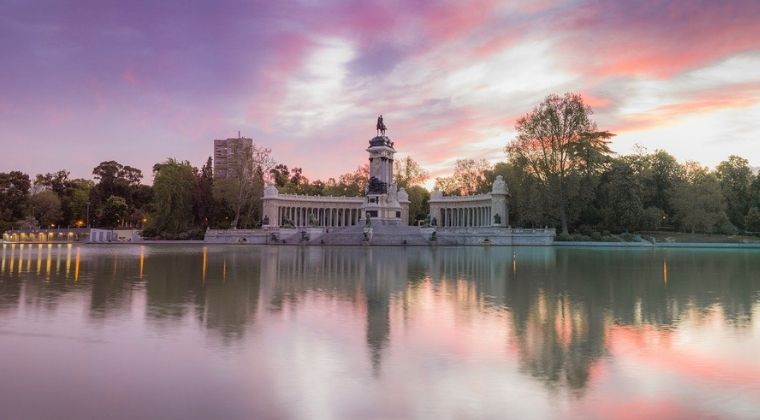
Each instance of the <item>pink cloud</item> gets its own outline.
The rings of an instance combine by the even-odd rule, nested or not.
[[[566,59],[579,72],[597,77],[646,76],[669,78],[679,73],[737,53],[760,48],[760,27],[757,23],[757,18],[760,14],[760,2],[710,2],[664,3],[652,0],[633,3],[612,2],[590,3],[581,8],[577,13],[559,20],[561,28],[569,31],[563,43]]]
[[[620,133],[645,130],[675,123],[690,115],[714,112],[726,109],[738,109],[750,107],[760,103],[760,83],[747,83],[728,87],[722,87],[702,92],[698,92],[672,103],[660,106],[655,109],[643,113],[621,116],[621,121],[613,125],[609,130]]]
[[[135,70],[131,68],[127,68],[122,74],[122,79],[131,85],[136,85],[141,82],[140,81]]]

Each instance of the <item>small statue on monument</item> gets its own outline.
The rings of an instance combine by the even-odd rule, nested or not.
[[[385,126],[382,115],[380,115],[377,120],[376,128],[377,130],[378,135],[385,135],[387,127]]]

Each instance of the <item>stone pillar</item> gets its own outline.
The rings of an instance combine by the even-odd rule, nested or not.
[[[401,207],[401,225],[410,225],[410,219],[409,208],[410,202],[407,191],[403,187],[398,190],[397,197],[398,201]]]
[[[491,194],[492,199],[491,210],[491,219],[490,221],[493,226],[505,227],[509,226],[509,218],[507,200],[509,195],[507,186],[500,174],[494,182]],[[498,223],[495,221],[497,213],[500,219]]]
[[[263,217],[268,218],[269,222],[268,226],[279,226],[278,219],[278,209],[279,205],[278,200],[279,193],[276,187],[272,185],[270,185],[264,188],[263,205]]]

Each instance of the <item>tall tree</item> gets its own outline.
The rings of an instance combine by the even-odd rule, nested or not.
[[[690,232],[704,232],[711,233],[715,231],[719,224],[725,217],[726,204],[722,194],[720,184],[716,176],[709,172],[707,168],[693,162],[686,162],[684,179],[676,189],[672,199],[672,203],[676,217],[683,230]]]
[[[442,177],[436,178],[436,187],[445,193],[451,195],[465,195],[483,192],[488,189],[489,185],[488,173],[492,170],[492,165],[484,159],[477,160],[471,159],[461,159],[456,161],[453,175],[450,177]]]
[[[509,143],[506,149],[507,153],[525,164],[544,186],[546,191],[556,191],[557,195],[561,228],[563,233],[568,233],[567,198],[567,177],[584,162],[582,158],[584,151],[587,156],[593,153],[605,154],[603,144],[595,140],[611,136],[610,133],[591,135],[596,131],[596,125],[590,118],[592,111],[590,107],[584,103],[580,95],[567,92],[564,96],[550,95],[531,112],[519,119],[516,125],[517,137]]]
[[[285,186],[289,182],[290,178],[290,172],[286,164],[276,164],[270,171],[271,178],[272,178],[275,185],[280,188]]]
[[[414,160],[408,156],[398,160],[394,160],[394,182],[399,186],[407,189],[412,186],[419,186],[429,178],[429,173],[425,170]]]
[[[757,233],[755,234],[760,234],[760,208],[756,207],[750,208],[745,217],[745,223],[746,229],[750,232]]]
[[[31,186],[31,182],[29,176],[19,171],[12,171],[7,173],[0,173],[0,230],[8,229],[17,221],[24,217],[29,193]]]
[[[641,180],[642,188],[642,198],[644,207],[655,207],[664,211],[667,217],[672,216],[673,210],[671,204],[671,198],[675,189],[681,182],[684,176],[684,168],[677,161],[674,157],[663,150],[655,150],[655,152],[647,156]]]
[[[95,184],[90,180],[80,179],[76,179],[71,181],[67,190],[64,201],[64,217],[68,224],[80,227],[85,226],[88,221],[88,205],[91,191]]]
[[[69,178],[70,172],[66,170],[61,170],[54,173],[38,174],[33,184],[37,187],[42,187],[50,189],[57,194],[59,198],[63,197],[69,187]]]
[[[269,173],[277,182],[277,176],[271,171],[277,167],[271,155],[271,150],[254,145],[251,151],[233,148],[232,154],[246,156],[244,159],[235,159],[228,167],[228,177],[214,181],[214,195],[215,199],[230,206],[231,213],[233,217],[229,227],[235,229],[239,227],[242,216],[257,214],[261,214],[261,203],[259,191],[263,191],[263,185]],[[247,224],[252,225],[256,222],[252,220],[247,220]],[[251,158],[247,158],[250,154]]]
[[[38,221],[41,226],[47,227],[61,224],[59,223],[62,216],[61,201],[57,194],[51,190],[45,190],[31,196],[29,200],[31,215]]]
[[[193,207],[194,221],[195,225],[204,227],[208,226],[209,221],[213,214],[215,205],[215,201],[213,195],[213,163],[210,156],[207,161],[200,171],[195,171],[195,187],[193,193]]]
[[[193,195],[196,181],[193,167],[187,161],[179,162],[174,159],[168,159],[167,161],[154,165],[154,183],[153,187],[154,193],[153,211],[150,220],[150,229],[162,237],[175,238],[180,234],[187,231],[192,226],[194,218],[193,213]]]
[[[604,202],[602,213],[606,227],[614,231],[622,231],[635,230],[640,227],[644,210],[641,199],[641,188],[638,178],[634,175],[634,171],[627,159],[616,159],[612,164],[609,171],[605,173],[602,181]]]
[[[104,161],[93,169],[93,174],[97,182],[90,194],[90,201],[98,222],[106,224],[112,223],[104,221],[104,207],[107,200],[111,196],[122,197],[127,204],[127,215],[121,220],[123,225],[133,225],[140,220],[150,204],[151,197],[151,187],[140,184],[143,175],[139,169],[113,161]]]
[[[102,209],[101,225],[112,228],[123,226],[129,210],[128,204],[124,198],[119,196],[111,195],[105,202]]]
[[[410,203],[409,206],[409,225],[416,225],[418,221],[421,221],[426,219],[430,212],[429,207],[430,191],[419,185],[414,185],[406,188]]]
[[[754,176],[749,164],[748,160],[738,156],[732,155],[727,160],[720,163],[716,169],[716,174],[720,183],[722,193],[726,199],[727,208],[726,212],[731,222],[735,225],[741,228],[745,228],[744,218],[751,206],[751,189]]]

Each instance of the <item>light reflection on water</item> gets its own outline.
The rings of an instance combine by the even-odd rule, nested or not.
[[[4,244],[0,264],[0,402],[5,418],[480,418],[529,417],[756,417],[760,412],[760,361],[754,356],[760,345],[760,252],[735,250],[600,250],[536,248],[381,248],[136,245],[104,246]]]

